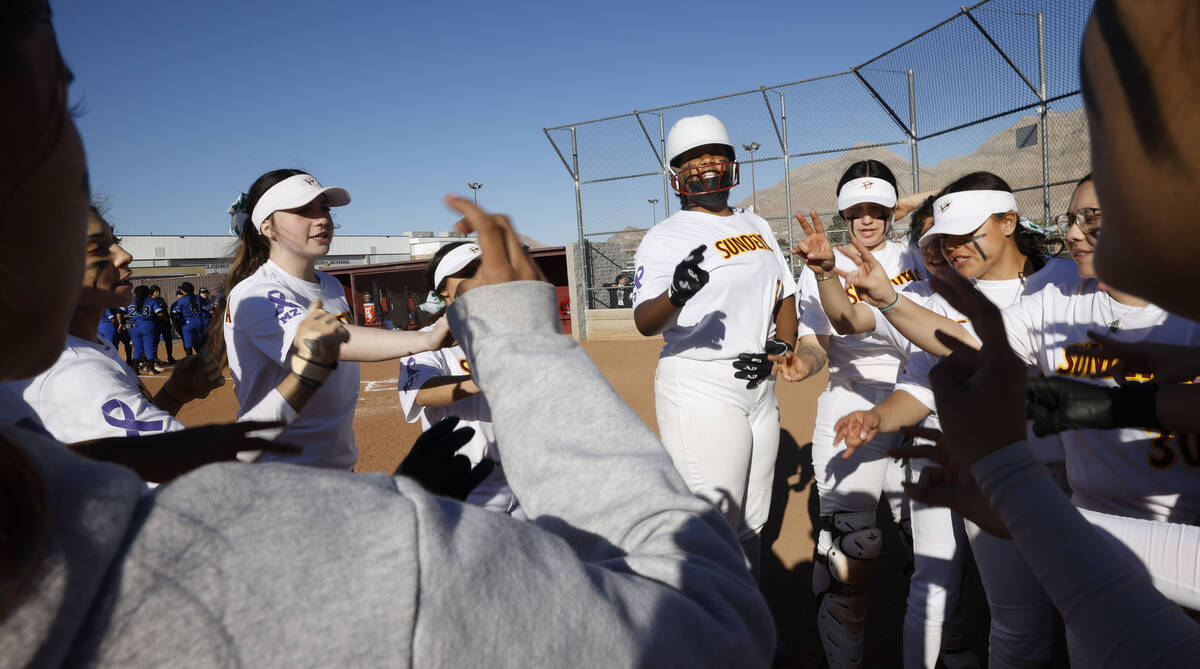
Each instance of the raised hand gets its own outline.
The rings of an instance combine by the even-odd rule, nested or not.
[[[886,271],[866,246],[856,239],[851,239],[852,246],[837,246],[837,250],[852,261],[857,268],[848,272],[835,267],[833,271],[843,278],[848,284],[855,286],[859,296],[869,304],[878,308],[886,307],[897,299],[897,294]]]
[[[843,417],[836,422],[834,427],[835,433],[833,444],[844,443],[846,448],[841,457],[848,460],[858,448],[874,439],[881,423],[881,416],[874,409],[862,411],[855,411]]]
[[[825,274],[830,272],[834,269],[835,261],[833,246],[829,240],[822,223],[816,211],[811,209],[810,214],[812,220],[811,224],[804,217],[802,213],[797,212],[795,216],[805,234],[805,239],[800,241],[792,250],[792,254],[801,256],[807,266],[816,273]]]
[[[982,347],[978,351],[939,330],[935,336],[952,352],[930,370],[929,378],[935,397],[947,447],[952,459],[959,458],[958,470],[965,470],[978,459],[1006,445],[1026,439],[1026,391],[1028,379],[1026,367],[1009,346],[1002,317],[998,307],[956,272],[948,272],[930,279],[934,289],[971,321]]]
[[[527,254],[507,216],[488,213],[469,200],[453,195],[447,195],[445,201],[448,206],[464,216],[455,225],[456,229],[465,234],[475,232],[481,251],[480,267],[475,276],[460,283],[458,291],[459,296],[478,286],[525,280],[546,281],[546,277]]]
[[[742,353],[732,364],[736,370],[734,377],[740,379],[747,380],[747,389],[753,389],[768,378],[775,375],[775,359],[791,352],[793,347],[782,340],[773,337],[765,343],[765,351],[761,353]]]
[[[945,436],[938,430],[910,426],[902,431],[907,435],[932,440],[934,445],[912,445],[892,449],[886,454],[896,458],[925,458],[937,463],[936,467],[927,466],[922,469],[919,479],[915,484],[907,481],[901,482],[910,499],[933,506],[948,507],[960,515],[969,519],[990,534],[1002,538],[1009,538],[1007,528],[983,495],[969,470],[959,470],[949,456],[951,449],[945,448]]]
[[[237,453],[245,451],[261,451],[293,455],[301,452],[301,447],[247,436],[250,432],[279,427],[281,423],[267,422],[238,422],[229,424],[209,425],[184,430],[132,437],[110,438],[70,445],[71,450],[92,459],[121,464],[133,470],[146,481],[165,482],[205,465],[235,460]]]
[[[676,266],[668,294],[668,300],[677,307],[681,307],[706,285],[709,279],[709,273],[700,268],[706,246],[702,244],[691,251],[687,257]]]
[[[1200,349],[1192,346],[1166,344],[1151,342],[1123,342],[1108,335],[1089,330],[1088,337],[1102,346],[1100,350],[1088,352],[1115,362],[1102,371],[1098,371],[1092,378],[1111,377],[1119,384],[1124,384],[1132,377],[1148,380],[1152,377],[1157,383],[1170,384],[1191,381],[1200,375]]]
[[[221,368],[207,350],[202,350],[199,354],[185,357],[177,363],[164,386],[168,396],[181,404],[197,398],[206,398],[212,390],[223,385],[225,381]]]
[[[465,501],[471,491],[490,475],[495,466],[494,461],[485,458],[476,466],[472,467],[469,457],[455,453],[471,440],[475,433],[474,428],[466,427],[455,430],[460,418],[450,417],[436,423],[420,436],[397,470],[396,475],[412,478],[433,494]]]

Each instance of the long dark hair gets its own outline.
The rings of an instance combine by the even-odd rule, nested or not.
[[[1013,193],[1011,187],[1004,179],[993,173],[985,171],[976,171],[960,177],[942,189],[935,197],[936,198],[952,193],[976,190],[992,190]],[[1013,235],[1018,251],[1032,262],[1035,272],[1044,266],[1049,255],[1044,236],[1022,226],[1018,223],[1014,229]],[[995,212],[995,214],[1001,214],[1006,212]]]
[[[935,196],[929,196],[910,216],[909,243],[912,247],[917,247],[922,233],[923,222],[927,219],[933,216],[933,204],[936,198]]]
[[[139,285],[134,288],[134,301],[135,311],[140,311],[145,301],[149,297],[150,289],[143,285]]]
[[[437,266],[444,257],[452,250],[463,245],[470,243],[466,241],[459,241],[445,244],[438,249],[429,261],[425,270],[425,276],[427,284],[432,292],[439,293],[440,286],[435,285],[434,282]]]
[[[260,233],[251,220],[245,220],[224,286],[225,295],[231,294],[233,288],[252,274],[268,260],[270,251],[268,240]],[[248,213],[252,213],[256,205],[267,190],[286,179],[306,172],[296,169],[278,169],[266,173],[257,178],[247,192],[246,208]],[[207,335],[207,348],[220,365],[225,363],[226,355],[223,327],[228,307],[228,299],[213,316]]]

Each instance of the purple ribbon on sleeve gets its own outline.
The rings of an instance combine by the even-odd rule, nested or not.
[[[276,290],[268,291],[267,297],[269,301],[275,305],[277,318],[282,325],[296,316],[301,314],[304,308],[297,304],[290,302],[286,297],[282,291]]]
[[[159,431],[163,430],[163,421],[137,421],[134,413],[129,406],[118,399],[114,398],[105,403],[101,408],[104,419],[109,425],[126,430],[126,436],[139,436],[140,432]],[[120,418],[111,414],[115,409],[121,414]]]

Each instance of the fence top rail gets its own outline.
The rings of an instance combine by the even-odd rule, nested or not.
[[[992,2],[992,0],[982,0],[973,5],[964,7],[948,18],[858,65],[846,70],[768,86],[762,84],[757,88],[647,109],[636,109],[630,112],[543,128],[545,133],[618,119],[634,117],[640,114],[653,113],[761,92],[767,90],[773,90],[826,79],[853,74],[855,70],[861,69],[896,51],[973,10]]]

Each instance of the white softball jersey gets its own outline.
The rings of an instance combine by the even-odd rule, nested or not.
[[[799,334],[831,335],[828,357],[829,377],[881,387],[892,386],[897,379],[901,358],[895,345],[875,332],[870,332],[851,335],[837,335],[821,304],[815,273],[806,270],[800,280],[797,304],[799,319]],[[900,286],[921,279],[924,269],[920,257],[907,246],[886,240],[884,245],[872,253],[882,266],[894,285]],[[840,253],[835,253],[837,268],[849,272],[856,268],[854,262]],[[852,286],[844,288],[852,304],[860,301],[856,289]],[[841,277],[832,279],[844,283]]]
[[[448,417],[459,417],[458,426],[475,428],[475,436],[457,452],[469,457],[473,465],[477,464],[485,457],[499,462],[499,454],[495,446],[496,442],[489,406],[483,394],[477,393],[446,406],[421,406],[416,401],[418,391],[431,379],[444,376],[465,376],[471,373],[464,351],[459,345],[418,353],[403,359],[398,382],[400,402],[408,422],[413,423],[419,420],[423,430],[428,430],[430,426]],[[420,331],[427,332],[433,329],[429,326]]]
[[[1057,258],[1049,258],[1043,268],[1029,277],[1006,280],[971,280],[974,286],[1000,308],[1010,307],[1026,297],[1036,295],[1050,285],[1068,289],[1079,281],[1077,268],[1074,262]],[[913,346],[895,388],[911,395],[935,413],[922,424],[926,427],[939,429],[934,396],[927,376],[938,359],[934,356]],[[1026,440],[1043,463],[1064,461],[1063,443],[1059,435],[1036,437],[1029,429]],[[963,324],[970,330],[968,318],[927,287],[921,291],[929,296],[913,299],[924,307]],[[877,327],[881,333],[886,331],[885,338],[904,338],[880,313],[877,317]],[[906,293],[911,300],[915,297]]]
[[[774,332],[774,308],[778,301],[796,293],[795,281],[768,223],[756,214],[735,208],[731,217],[693,211],[680,211],[648,230],[635,255],[636,271],[632,297],[634,306],[662,295],[670,286],[676,266],[701,244],[707,245],[700,267],[709,273],[709,282],[680,309],[674,322],[663,333],[665,345],[660,357],[676,356],[697,361],[734,360],[740,353],[762,353],[766,341]]]
[[[269,259],[253,274],[235,286],[229,294],[224,330],[229,362],[240,407],[239,417],[245,416],[250,409],[261,410],[260,404],[291,372],[286,362],[298,328],[312,300],[322,299],[324,309],[343,322],[350,322],[350,310],[341,283],[327,274],[316,271],[317,282],[308,282],[290,275]],[[283,430],[277,440],[302,446],[304,452],[295,456],[264,453],[259,461],[276,461],[349,471],[357,457],[353,428],[353,419],[359,388],[359,363],[341,361],[337,368],[311,398],[296,420]]]
[[[151,402],[151,396],[134,371],[120,359],[117,349],[105,340],[95,343],[68,334],[64,351],[52,366],[30,381],[23,391],[24,399],[38,415],[47,431],[60,442],[71,443],[110,437],[137,436],[184,429],[184,425]]]
[[[1200,439],[1195,436],[1135,428],[1112,430],[1077,430],[1061,432],[1066,454],[1067,473],[1077,506],[1094,511],[1137,518],[1195,524],[1200,520]],[[1097,345],[1088,338],[1088,331],[1103,332],[1123,342],[1149,342],[1193,346],[1200,345],[1200,325],[1151,305],[1136,307],[1120,304],[1100,288],[1097,279],[1082,279],[1069,289],[1051,286],[1003,311],[1009,343],[1019,357],[1045,374],[1067,377],[1090,384],[1113,387],[1118,383],[1110,377],[1091,378],[1112,364],[1096,356]],[[1153,378],[1138,376],[1128,380],[1149,381]]]

